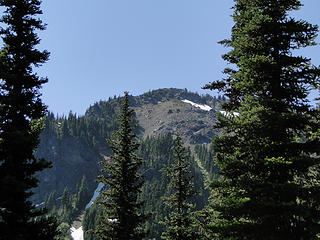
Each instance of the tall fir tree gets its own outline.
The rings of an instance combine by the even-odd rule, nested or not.
[[[138,201],[138,195],[141,191],[142,186],[144,181],[142,176],[138,171],[144,162],[136,154],[139,145],[136,141],[136,136],[134,132],[135,126],[132,124],[134,111],[129,108],[129,97],[127,92],[125,92],[119,118],[119,129],[113,134],[113,139],[108,142],[113,153],[110,160],[102,161],[102,172],[106,174],[99,176],[99,181],[105,184],[107,190],[101,192],[102,199],[100,202],[104,209],[104,213],[101,218],[99,226],[97,227],[96,234],[100,240],[136,240],[141,239],[145,236],[144,227],[143,225],[146,219],[145,215],[140,212],[141,207],[143,203]]]
[[[0,33],[3,43],[0,55],[0,209],[0,239],[20,240],[53,239],[56,232],[56,225],[50,219],[40,218],[45,212],[35,209],[34,205],[29,199],[32,194],[32,189],[38,185],[38,181],[33,174],[51,165],[44,160],[39,160],[34,157],[34,152],[39,142],[39,135],[42,129],[41,119],[45,116],[46,107],[41,102],[39,90],[43,84],[47,82],[47,78],[41,78],[32,70],[47,61],[49,55],[48,51],[40,51],[35,48],[41,40],[37,37],[36,31],[45,29],[44,23],[36,17],[41,13],[39,0],[0,0],[0,5],[4,11],[0,21],[2,23]]]
[[[76,195],[76,197],[75,208],[79,210],[84,208],[90,199],[91,195],[90,197],[88,186],[87,180],[85,175],[83,175],[79,189]]]
[[[174,153],[175,157],[175,162],[165,169],[165,171],[170,180],[169,187],[172,193],[169,197],[164,198],[165,203],[171,210],[168,217],[166,217],[163,223],[166,227],[164,232],[162,234],[162,238],[168,240],[188,240],[199,239],[199,236],[195,230],[195,218],[192,211],[195,206],[191,203],[191,199],[195,196],[196,193],[194,189],[193,178],[190,168],[191,167],[190,158],[182,144],[182,138],[177,134],[175,141]]]
[[[64,222],[71,222],[72,219],[71,218],[73,212],[72,203],[72,197],[68,190],[67,186],[66,186],[61,197],[61,206],[60,204],[61,212],[61,220]]]
[[[296,55],[296,50],[300,48],[315,45],[318,27],[301,20],[295,20],[289,15],[289,11],[298,10],[301,6],[300,0],[235,0],[233,19],[235,23],[230,40],[225,40],[221,43],[232,49],[222,57],[237,68],[225,68],[226,79],[208,84],[205,88],[216,89],[224,92],[229,99],[223,106],[226,114],[220,116],[218,127],[223,128],[223,134],[215,139],[216,161],[220,169],[221,178],[212,183],[213,192],[211,206],[207,212],[210,216],[210,223],[206,225],[206,232],[209,239],[318,239],[317,235],[320,231],[320,213],[319,209],[320,197],[320,187],[313,171],[319,164],[319,136],[312,135],[310,129],[315,128],[313,119],[316,113],[307,99],[310,90],[319,84],[320,69],[310,64],[310,59]]]

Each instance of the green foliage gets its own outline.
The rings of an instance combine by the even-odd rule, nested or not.
[[[75,208],[79,210],[84,209],[84,208],[89,201],[91,196],[88,190],[88,185],[87,180],[85,176],[86,175],[84,175],[81,181],[81,184],[77,193],[75,205]]]
[[[174,157],[173,153],[171,150],[174,145],[174,141],[171,135],[167,134],[156,138],[148,138],[141,142],[139,151],[139,155],[146,161],[144,168],[142,170],[144,174],[146,181],[142,189],[142,192],[139,197],[140,199],[145,201],[143,212],[151,213],[152,216],[148,219],[146,227],[149,233],[149,238],[152,239],[153,238],[160,239],[161,234],[164,230],[164,226],[160,225],[159,222],[163,220],[165,216],[169,214],[169,210],[163,203],[161,197],[165,195],[168,190],[168,186],[169,182],[167,177],[161,172],[162,168],[166,166],[173,161]]]
[[[32,191],[38,184],[38,180],[34,177],[35,173],[49,167],[49,163],[43,159],[35,159],[34,152],[39,142],[39,135],[42,128],[41,120],[44,116],[46,108],[41,102],[39,90],[43,84],[47,82],[47,78],[41,78],[32,70],[47,61],[49,55],[48,51],[40,51],[35,48],[41,42],[35,31],[44,30],[45,26],[37,16],[41,13],[39,0],[0,0],[3,15],[0,20],[1,24],[0,34],[3,44],[0,55],[0,204],[1,208],[0,215],[0,225],[1,239],[19,240],[53,239],[57,233],[55,222],[50,218],[41,217],[46,213],[35,208],[29,197],[33,195]]]
[[[142,142],[139,150],[139,154],[146,162],[143,172],[146,180],[141,193],[139,197],[145,201],[144,211],[152,213],[152,217],[147,221],[147,228],[149,232],[149,239],[160,239],[161,234],[165,231],[165,226],[160,223],[168,216],[171,211],[169,207],[164,204],[162,197],[171,193],[172,191],[169,186],[169,179],[162,170],[163,168],[167,167],[175,162],[175,158],[173,150],[175,143],[171,134],[168,134],[160,136],[146,139]],[[200,210],[207,204],[208,192],[204,186],[204,179],[202,174],[192,156],[190,162],[191,166],[190,169],[191,173],[194,177],[192,181],[194,186],[200,193],[194,196],[190,200],[195,206],[195,210]],[[191,154],[188,148],[188,154]]]
[[[196,193],[194,189],[190,166],[190,157],[186,153],[186,149],[182,146],[181,137],[177,134],[175,141],[174,153],[175,157],[175,162],[167,167],[165,168],[166,173],[170,180],[169,185],[169,189],[172,192],[169,197],[164,197],[165,203],[171,211],[168,217],[166,217],[163,223],[166,227],[164,232],[162,234],[162,239],[173,240],[188,240],[195,239],[199,236],[195,230],[195,220],[192,211],[194,208],[194,204],[190,203],[190,200]]]
[[[42,134],[41,146],[38,150],[38,154],[54,161],[58,171],[63,172],[67,169],[74,168],[72,164],[76,162],[72,151],[68,153],[68,150],[74,148],[73,143],[81,149],[88,149],[88,154],[84,156],[94,162],[93,158],[100,159],[97,157],[101,153],[106,156],[110,155],[110,150],[104,142],[106,137],[110,137],[110,132],[119,126],[116,120],[115,116],[120,110],[121,98],[116,97],[107,101],[101,101],[96,103],[87,110],[85,116],[77,116],[71,112],[67,117],[56,117],[50,112],[45,120],[46,127]],[[159,224],[169,213],[169,209],[163,206],[161,198],[169,191],[168,186],[168,179],[160,170],[172,162],[174,158],[172,150],[174,143],[173,138],[169,135],[165,135],[154,138],[148,138],[142,141],[137,153],[141,158],[146,160],[146,163],[139,172],[144,175],[146,181],[138,198],[146,202],[141,210],[144,213],[152,212],[152,217],[148,218],[146,228],[149,232],[148,238],[154,238],[159,239],[165,228]],[[56,190],[58,196],[62,195],[65,186],[67,186],[71,196],[72,207],[62,209],[59,200],[56,212],[60,221],[69,222],[71,217],[75,217],[79,210],[75,210],[76,202],[75,194],[79,191],[80,182],[76,188],[76,181],[80,181],[82,175],[78,174],[71,178],[68,173],[68,176],[60,177],[56,185],[44,186],[40,187],[42,191],[52,191]],[[168,89],[168,90],[158,90],[153,92],[155,103],[159,99],[165,100],[169,97],[177,96],[182,99],[189,98],[204,103],[221,100],[206,96],[199,97],[199,95],[185,91]],[[207,204],[208,191],[204,189],[203,177],[199,168],[192,158],[191,165],[192,174],[195,176],[194,181],[195,188],[199,190],[200,194],[194,197],[192,201],[196,206],[197,211]],[[84,230],[89,230],[98,225],[98,214],[102,211],[99,207],[97,212],[90,209],[86,211],[84,222]],[[145,95],[134,99],[130,96],[131,105],[135,105],[142,101],[146,100]],[[94,235],[85,233],[86,238],[94,239]],[[75,166],[77,171],[82,172],[79,166]],[[88,181],[88,185],[90,185],[90,176],[87,175]],[[137,123],[133,114],[133,124]],[[46,146],[53,146],[49,150]],[[86,225],[87,219],[90,224]],[[93,187],[89,187],[90,192]],[[82,157],[83,153],[79,155]]]
[[[57,140],[62,142],[67,139],[72,139],[91,148],[96,152],[101,153],[109,153],[108,147],[104,143],[106,138],[110,138],[113,131],[117,129],[118,125],[115,116],[119,107],[119,100],[111,100],[97,103],[88,109],[85,115],[80,117],[70,111],[69,116],[55,117],[52,112],[48,114],[45,121],[45,128],[42,134],[42,141],[44,141],[53,135],[56,136]]]
[[[73,213],[74,211],[72,205],[72,197],[67,187],[65,187],[65,189],[61,197],[61,202],[60,211],[61,221],[64,222],[70,223],[72,220]]]
[[[142,165],[142,161],[135,153],[139,146],[135,140],[136,136],[133,131],[134,127],[132,123],[133,110],[129,109],[128,93],[126,91],[121,108],[121,113],[119,119],[119,129],[115,133],[113,139],[109,141],[110,147],[113,153],[110,160],[101,162],[103,167],[102,172],[106,174],[99,176],[99,181],[105,184],[108,189],[99,193],[102,195],[100,203],[103,207],[103,214],[97,227],[96,233],[100,239],[126,240],[135,239],[142,239],[145,235],[143,227],[146,217],[140,212],[143,202],[138,201],[138,195],[141,191],[143,183],[143,177],[138,171]]]
[[[144,104],[158,104],[158,102],[166,101],[169,99],[178,99],[182,100],[187,99],[198,103],[205,104],[209,104],[209,105],[214,107],[220,102],[226,98],[219,96],[218,99],[207,94],[208,95],[200,96],[199,94],[187,91],[187,89],[166,88],[162,88],[164,89],[153,90],[136,97],[130,99],[132,105],[135,106],[140,106]]]
[[[57,207],[56,206],[57,196],[56,191],[54,191],[48,195],[47,196],[45,200],[44,207],[48,209],[52,209]]]
[[[57,239],[60,240],[72,240],[70,229],[71,228],[70,224],[67,223],[67,222],[63,222],[59,224],[58,229],[58,230],[60,233]]]
[[[65,187],[64,191],[61,197],[61,202],[62,206],[70,206],[71,204],[70,199],[70,195],[69,191],[67,187]]]
[[[209,174],[210,179],[216,178],[218,177],[217,172],[218,174],[218,169],[214,162],[214,155],[213,144],[211,144],[209,148],[207,145],[196,145],[195,148],[195,152],[197,156],[200,160],[205,169]]]
[[[84,144],[92,148],[98,152],[102,148],[107,148],[101,145],[105,140],[106,137],[110,137],[111,132],[115,130],[117,126],[114,116],[114,107],[109,103],[105,103],[103,108],[103,117],[98,118],[93,116],[86,116],[78,117],[70,111],[68,118],[63,117],[59,117],[53,120],[54,130],[60,140],[71,138]]]
[[[117,127],[114,114],[111,110],[103,110],[107,116],[101,116],[87,115],[79,117],[72,113],[69,114],[68,117],[56,117],[49,112],[45,120],[45,128],[40,137],[41,141],[36,153],[36,158],[41,158],[50,159],[53,163],[54,169],[38,174],[38,178],[47,180],[40,183],[40,186],[34,190],[37,194],[31,199],[35,202],[42,202],[45,194],[56,190],[57,194],[61,195],[66,185],[71,193],[77,191],[76,187],[76,183],[80,181],[82,176],[86,175],[88,182],[88,189],[91,193],[95,186],[94,180],[99,172],[99,168],[97,163],[103,159],[102,155],[110,155],[111,151],[105,143],[105,139],[110,136],[112,131]],[[105,109],[109,106],[112,110],[115,106],[110,103],[105,103]],[[108,115],[109,111],[112,115]]]
[[[98,238],[99,237],[95,236],[93,229],[95,229],[98,224],[99,224],[99,220],[101,217],[103,213],[102,208],[97,204],[93,204],[90,208],[86,210],[83,221],[84,239],[89,240],[98,240]]]
[[[316,44],[314,41],[318,28],[302,20],[295,20],[288,16],[288,11],[299,9],[301,5],[299,0],[285,1],[271,0],[267,1],[257,0],[236,0],[233,17],[235,22],[231,39],[222,41],[225,46],[232,47],[231,51],[223,56],[225,60],[237,66],[237,70],[225,69],[228,78],[211,84],[206,88],[222,90],[229,99],[222,108],[231,114],[220,117],[218,126],[224,130],[223,134],[215,139],[216,162],[220,170],[221,178],[212,182],[211,186],[213,193],[211,200],[211,206],[206,213],[210,221],[204,228],[209,239],[316,239],[319,232],[320,213],[319,208],[320,191],[318,176],[312,173],[319,165],[319,136],[310,137],[310,131],[317,113],[310,105],[306,98],[313,87],[319,84],[320,69],[312,66],[309,59],[294,55],[296,49]]]
[[[139,200],[144,201],[144,205],[142,207],[142,212],[147,214],[151,212],[151,217],[147,219],[146,226],[148,233],[147,239],[160,239],[162,232],[165,231],[165,227],[159,223],[170,213],[170,208],[164,205],[162,198],[164,196],[171,193],[169,186],[169,180],[165,173],[161,170],[173,163],[175,158],[173,153],[174,143],[174,138],[169,134],[156,137],[149,137],[142,141],[137,153],[142,159],[145,159],[145,163],[140,171],[144,176],[145,182],[142,188],[142,192],[138,195]],[[194,187],[200,192],[196,196],[192,197],[190,201],[195,205],[195,210],[200,210],[206,205],[209,193],[204,186],[204,180],[201,171],[191,156],[190,163],[192,164],[190,169],[194,177],[193,180]],[[98,225],[98,217],[101,213],[101,209],[94,204],[91,208],[87,210],[84,219],[84,230],[94,229],[94,227]],[[85,233],[89,240],[95,240],[94,235]],[[189,149],[187,154],[190,154]]]
[[[111,150],[105,143],[105,139],[110,137],[112,132],[118,128],[118,124],[116,120],[116,115],[120,111],[121,97],[109,98],[108,101],[100,101],[92,105],[86,112],[84,116],[78,116],[71,112],[66,116],[56,116],[52,113],[48,113],[45,122],[46,126],[40,137],[41,141],[36,153],[36,158],[44,158],[52,161],[55,169],[49,170],[39,174],[40,180],[44,178],[50,181],[42,181],[37,189],[34,190],[37,194],[31,199],[35,202],[42,202],[46,193],[56,190],[59,195],[63,192],[65,185],[72,192],[76,191],[75,187],[76,182],[80,181],[83,174],[87,175],[89,191],[92,191],[94,186],[93,182],[99,170],[95,162],[102,161],[102,156],[107,156],[111,154]],[[131,106],[139,107],[140,104],[148,102],[149,97],[156,105],[159,101],[165,101],[172,97],[176,99],[190,99],[193,101],[213,106],[220,103],[221,97],[215,98],[208,95],[202,96],[185,90],[177,89],[159,89],[161,90],[152,91],[152,95],[147,93],[136,97],[129,96]],[[140,137],[142,128],[135,128],[135,133]],[[137,122],[133,114],[133,123]],[[192,141],[198,140],[195,135]],[[86,170],[90,168],[90,175]]]
[[[82,212],[86,205],[89,201],[91,197],[91,193],[90,195],[87,188],[87,180],[84,174],[81,181],[79,185],[78,183],[77,191],[73,193],[73,194],[69,192],[68,188],[66,186],[61,197],[59,197],[55,191],[47,195],[42,209],[48,209],[47,217],[55,218],[59,225],[58,229],[60,233],[59,234],[58,239],[70,239],[70,229],[71,225],[75,218],[77,218]],[[91,208],[90,207],[91,211],[95,208]]]

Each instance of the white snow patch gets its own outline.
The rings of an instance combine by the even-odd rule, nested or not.
[[[77,229],[73,227],[71,229],[70,227],[71,234],[71,238],[72,236],[73,240],[84,240],[83,233],[83,231],[82,226]]]
[[[35,205],[36,208],[41,206],[44,205],[45,202],[41,202],[41,203]]]
[[[72,239],[75,240],[84,240],[83,231],[82,226],[77,229],[73,227],[70,228],[71,234]],[[99,195],[101,190],[104,186],[104,184],[103,183],[99,183],[91,199],[87,205],[86,205],[85,209],[86,209],[90,208],[96,199]]]
[[[87,205],[86,205],[85,209],[86,209],[90,208],[96,199],[99,195],[101,190],[104,186],[104,184],[103,183],[99,183],[91,199]]]
[[[230,112],[224,111],[220,111],[221,114],[226,117],[238,117],[241,115],[237,112],[229,113]]]
[[[207,105],[198,104],[193,102],[189,100],[185,100],[187,99],[183,100],[182,101],[186,103],[191,104],[191,105],[201,109],[205,111],[209,111],[213,109],[209,106]]]

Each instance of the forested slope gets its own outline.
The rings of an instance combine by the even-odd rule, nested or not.
[[[178,133],[182,136],[185,145],[189,150],[192,160],[192,172],[194,176],[194,184],[199,193],[193,200],[196,205],[196,209],[202,209],[206,204],[209,193],[205,190],[204,177],[195,158],[196,156],[211,175],[215,170],[211,162],[212,152],[208,147],[213,135],[217,134],[213,127],[216,121],[216,113],[219,109],[220,103],[225,100],[220,97],[203,96],[180,89],[159,89],[136,97],[130,96],[130,103],[135,112],[134,121],[137,125],[136,132],[141,141],[139,154],[145,161],[145,167],[141,170],[146,180],[141,197],[145,202],[144,211],[152,214],[146,226],[150,232],[150,237],[159,238],[163,229],[159,222],[169,211],[163,206],[162,197],[168,194],[168,180],[160,170],[172,162],[173,156],[171,149],[173,145],[172,135]],[[34,202],[38,204],[45,202],[44,206],[48,207],[52,214],[57,214],[61,222],[65,222],[60,226],[67,231],[74,218],[84,210],[84,203],[79,205],[79,202],[88,201],[98,184],[96,180],[100,169],[98,162],[109,157],[111,152],[106,141],[117,128],[117,123],[116,119],[119,112],[119,107],[122,99],[116,96],[105,101],[100,101],[89,107],[84,116],[78,116],[70,112],[68,116],[54,116],[51,112],[44,121],[45,127],[41,135],[41,141],[36,153],[37,158],[42,157],[52,162],[53,167],[44,171],[39,174],[40,184],[33,197]],[[84,227],[86,229],[93,228],[97,220],[97,209],[95,205],[86,212]],[[83,176],[86,180],[86,192],[85,197],[79,196]],[[67,195],[69,200],[62,203],[61,197]],[[203,110],[197,106],[206,106],[209,110]]]
[[[161,234],[164,230],[164,226],[160,224],[169,213],[169,209],[165,206],[162,198],[169,195],[171,193],[169,187],[168,188],[169,181],[164,172],[164,168],[170,165],[174,160],[173,149],[174,143],[173,136],[169,134],[148,138],[141,142],[140,148],[137,154],[145,160],[145,165],[143,169],[141,169],[146,181],[142,189],[140,199],[146,201],[142,210],[145,214],[150,214],[146,227],[149,232],[148,239],[160,239]],[[205,187],[205,179],[193,156],[191,156],[191,173],[192,171],[194,185],[197,192],[196,196],[191,200],[196,206],[196,210],[201,210],[207,204],[209,192]],[[98,222],[100,210],[99,205],[95,204],[86,212],[84,219],[84,230],[94,229]],[[85,234],[86,239],[97,239],[89,234]],[[204,153],[201,157],[201,161],[205,162]],[[208,150],[202,149],[202,153]],[[188,153],[191,155],[190,148]]]
[[[33,202],[39,203],[43,201],[46,194],[56,191],[58,196],[61,196],[66,185],[71,192],[75,192],[76,183],[80,182],[83,175],[87,176],[90,192],[93,192],[97,184],[94,181],[99,171],[98,162],[111,153],[106,142],[106,141],[117,127],[116,118],[121,100],[121,98],[116,96],[105,101],[98,102],[89,107],[84,116],[78,116],[70,112],[68,116],[55,116],[51,113],[45,118],[45,127],[40,137],[41,141],[36,153],[37,158],[44,158],[52,162],[53,167],[44,171],[39,174],[40,184],[38,188],[34,190]],[[216,121],[216,111],[219,111],[220,102],[225,100],[220,97],[216,98],[208,95],[202,96],[196,93],[189,92],[185,89],[161,89],[153,91],[134,97],[130,96],[130,103],[136,113],[137,133],[142,138],[179,132],[190,146],[197,144],[209,143],[214,133],[213,127]],[[211,107],[212,111],[205,111],[181,101],[186,99],[199,104],[205,104]]]

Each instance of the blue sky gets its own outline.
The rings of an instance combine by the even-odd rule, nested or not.
[[[43,13],[42,18],[44,22],[48,24],[46,31],[39,33],[42,40],[40,48],[51,51],[50,60],[38,70],[40,76],[48,76],[49,82],[42,88],[43,100],[54,113],[66,114],[71,110],[76,113],[82,115],[88,107],[97,101],[106,99],[115,95],[122,95],[125,90],[136,96],[150,90],[167,87],[186,88],[192,91],[213,94],[200,88],[207,83],[222,78],[221,72],[226,65],[220,56],[228,50],[216,43],[230,35],[233,23],[231,19],[233,0],[89,0],[44,0],[42,5]],[[314,24],[320,25],[320,0],[303,0],[304,7],[293,15],[307,20]],[[320,65],[320,46],[306,49],[303,54],[312,58],[314,64]]]

